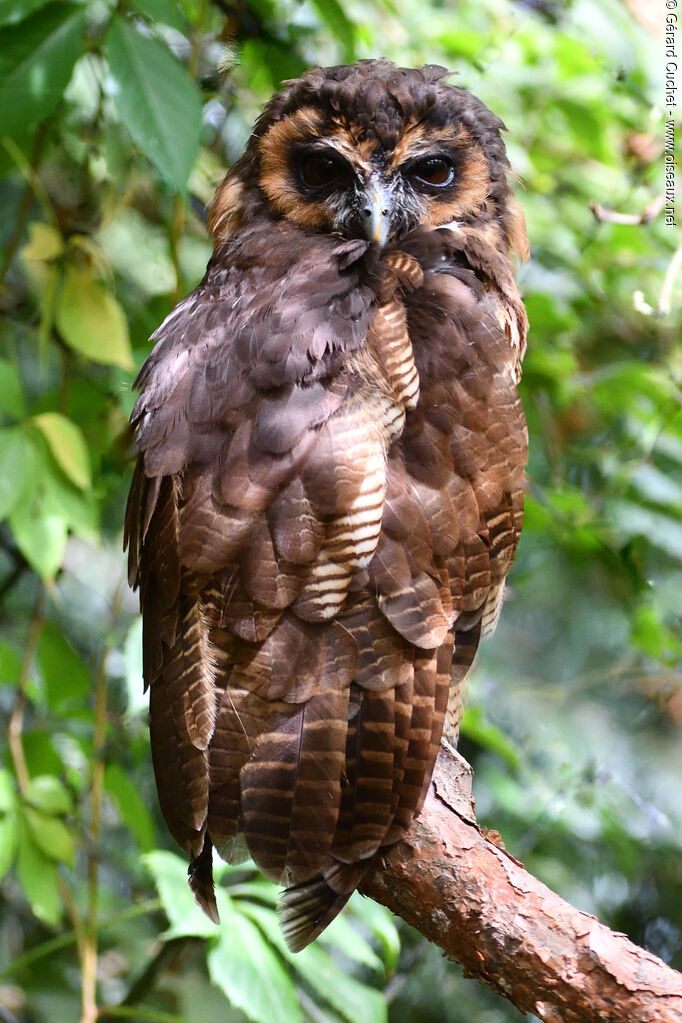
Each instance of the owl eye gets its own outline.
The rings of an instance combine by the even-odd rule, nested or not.
[[[306,155],[300,166],[300,175],[304,185],[312,189],[319,189],[339,182],[345,178],[346,174],[345,161],[334,155],[319,152]]]
[[[420,160],[411,167],[410,172],[412,177],[417,179],[417,183],[423,183],[438,188],[444,188],[452,184],[455,174],[454,166],[448,158],[443,156],[430,156]]]

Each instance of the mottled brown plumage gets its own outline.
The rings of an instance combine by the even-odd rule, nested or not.
[[[161,806],[171,832],[190,858],[190,881],[200,903],[215,918],[211,871],[211,847],[232,863],[251,855],[268,876],[285,886],[279,912],[288,944],[298,950],[315,938],[343,906],[375,855],[402,835],[422,805],[445,724],[456,735],[464,681],[481,635],[494,629],[521,526],[526,429],[516,388],[527,323],[515,283],[510,252],[526,253],[523,220],[510,198],[501,122],[474,97],[445,83],[443,69],[403,70],[381,60],[350,67],[312,70],[271,99],[255,128],[245,154],[219,188],[210,218],[216,247],[203,282],[164,321],[137,382],[140,392],[132,417],[140,454],[126,511],[131,583],[140,587],[144,626],[144,674],[150,693],[152,752]]]

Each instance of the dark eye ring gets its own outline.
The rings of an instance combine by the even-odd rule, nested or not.
[[[327,152],[316,152],[306,156],[300,167],[300,174],[304,185],[312,189],[318,189],[323,188],[343,179],[345,175],[344,161],[338,157]]]
[[[413,165],[410,173],[420,182],[438,188],[445,188],[452,184],[455,174],[454,166],[448,158],[443,156],[428,156]]]

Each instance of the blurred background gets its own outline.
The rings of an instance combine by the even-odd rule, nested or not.
[[[196,912],[185,884],[186,868],[160,820],[149,757],[136,598],[127,589],[121,543],[123,510],[131,471],[127,424],[135,372],[150,349],[149,335],[179,298],[200,281],[210,250],[203,219],[216,182],[241,151],[260,106],[282,82],[309,67],[383,55],[405,65],[443,63],[505,120],[517,195],[528,220],[533,258],[518,271],[532,326],[522,385],[531,438],[526,524],[500,626],[473,671],[460,749],[473,765],[479,821],[496,830],[526,867],[570,901],[682,969],[682,638],[680,631],[682,468],[680,231],[663,219],[663,10],[635,0],[284,0],[97,0],[87,3],[2,0],[0,7],[0,711],[0,1019],[12,1023],[129,1018],[150,1023],[254,1022],[261,1023],[515,1023],[524,1017],[382,909],[359,897],[317,946],[290,960],[274,927],[274,889],[247,868],[223,872],[220,930]]]

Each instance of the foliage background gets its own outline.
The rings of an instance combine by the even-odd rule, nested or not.
[[[549,886],[682,969],[682,702],[679,576],[682,547],[681,307],[674,283],[680,232],[660,218],[630,225],[595,218],[590,202],[638,216],[662,193],[663,45],[652,10],[640,5],[652,33],[619,0],[350,0],[131,0],[82,2],[0,0],[0,520],[0,711],[6,724],[0,771],[0,1019],[24,1023],[124,1018],[146,1021],[326,1021],[500,1023],[522,1017],[366,899],[294,968],[265,937],[272,927],[272,889],[248,871],[225,872],[219,932],[194,911],[157,807],[148,752],[135,599],[126,588],[120,526],[130,472],[127,420],[135,371],[149,351],[148,336],[175,302],[200,279],[209,251],[203,211],[223,170],[240,152],[258,108],[280,82],[309,66],[383,54],[403,64],[443,63],[504,118],[534,255],[519,272],[532,326],[522,388],[531,431],[527,521],[502,622],[474,671],[461,748],[475,766],[479,815]]]

